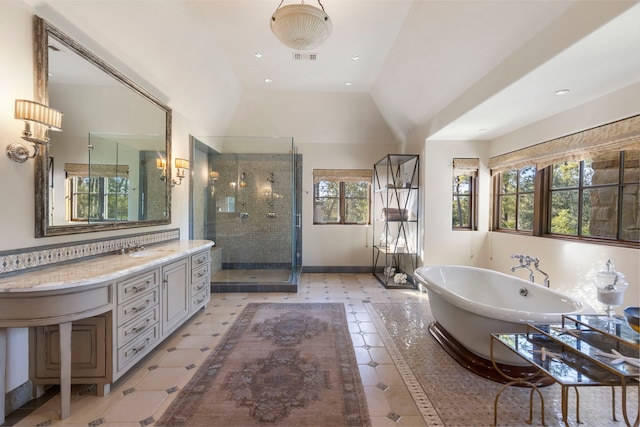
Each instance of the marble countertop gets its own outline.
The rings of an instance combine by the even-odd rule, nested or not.
[[[162,264],[189,254],[211,247],[213,242],[206,240],[178,240],[158,245],[148,246],[145,250],[123,255],[106,255],[59,265],[55,265],[6,277],[0,279],[0,292],[38,292],[65,289],[81,286],[103,283]]]

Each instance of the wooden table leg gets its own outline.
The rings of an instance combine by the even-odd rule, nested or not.
[[[67,419],[70,415],[71,383],[71,332],[72,322],[67,322],[59,324],[60,345],[60,383],[61,405],[61,419]]]

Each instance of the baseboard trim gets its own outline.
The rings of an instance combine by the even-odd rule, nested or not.
[[[302,266],[302,273],[372,273],[372,266]]]
[[[5,394],[5,414],[9,414],[13,412],[24,405],[32,399],[33,393],[33,386],[30,380],[24,383]]]

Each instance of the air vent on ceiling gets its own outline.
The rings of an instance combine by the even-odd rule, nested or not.
[[[313,61],[317,60],[317,53],[309,53],[293,52],[293,59],[297,61]]]

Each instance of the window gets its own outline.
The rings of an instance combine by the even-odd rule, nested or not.
[[[479,159],[466,159],[454,158],[453,163],[452,211],[452,228],[455,230],[477,230],[477,177],[479,166]]]
[[[370,212],[370,202],[371,170],[314,170],[314,224],[369,224]]]
[[[503,171],[494,177],[497,186],[495,210],[498,214],[494,221],[496,230],[509,230],[533,232],[537,235],[546,235],[550,237],[571,237],[597,242],[616,242],[637,247],[640,240],[640,150],[629,150],[603,154],[583,160],[557,162],[537,172],[541,177],[539,187],[535,185],[536,168],[531,166],[516,170]],[[533,203],[537,196],[541,202]]]
[[[71,221],[117,221],[128,220],[128,193],[127,195],[128,182],[128,178],[114,178],[102,177],[94,178],[74,177],[70,179],[71,183],[71,195],[70,199],[71,205]]]
[[[505,171],[499,174],[496,180],[498,185],[496,191],[497,198],[495,210],[498,214],[495,220],[495,228],[500,229],[531,232],[533,229],[534,205],[534,184],[536,172],[535,166],[528,166],[518,169]]]
[[[640,114],[627,118],[489,158],[489,164],[494,180],[493,228],[497,230],[522,231],[531,230],[530,235],[568,239],[576,239],[599,243],[636,248],[640,248]]]
[[[639,165],[640,157],[640,149],[620,152],[608,153],[581,161],[570,161],[553,164],[549,169],[548,218],[547,230],[549,234],[590,238],[640,242],[640,221],[638,209],[640,201]]]
[[[72,164],[65,164],[65,171],[67,175],[67,220],[88,222],[99,221],[117,221],[128,220],[129,208],[128,189],[129,191],[128,166]]]

